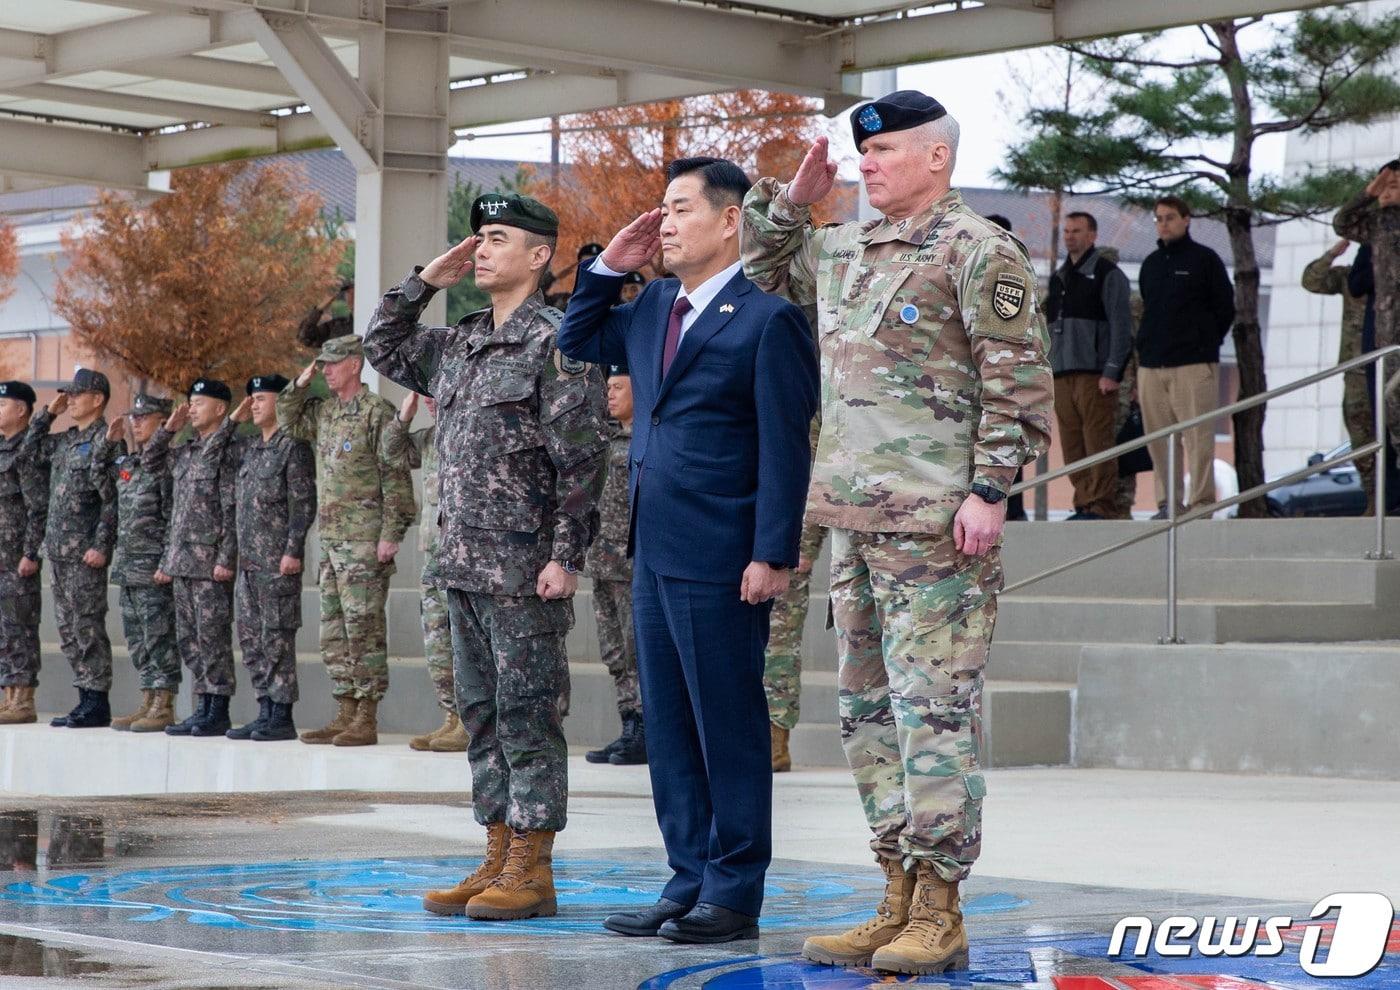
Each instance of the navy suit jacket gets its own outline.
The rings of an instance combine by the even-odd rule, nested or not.
[[[630,458],[631,554],[660,576],[737,585],[748,562],[758,560],[795,566],[811,467],[809,425],[818,402],[818,358],[805,315],[791,303],[760,291],[740,272],[725,285],[685,333],[665,381],[661,375],[662,352],[670,311],[681,285],[674,277],[651,281],[631,304],[617,305],[623,279],[581,269],[556,342],[569,358],[602,364],[627,364],[634,396],[634,424]]]

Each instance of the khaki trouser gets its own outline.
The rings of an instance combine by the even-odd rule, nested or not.
[[[1139,371],[1138,387],[1145,431],[1149,433],[1188,420],[1218,407],[1218,363],[1198,363],[1176,367],[1158,368],[1141,367]],[[1190,474],[1191,490],[1187,504],[1194,507],[1209,504],[1215,500],[1214,471],[1215,429],[1212,421],[1177,436],[1178,464],[1175,501],[1179,509],[1185,506],[1182,501],[1183,477]],[[1159,506],[1167,505],[1167,441],[1156,441],[1149,446],[1153,460],[1156,501]]]
[[[1099,387],[1100,374],[1093,372],[1076,372],[1056,376],[1054,402],[1064,461],[1068,464],[1109,449],[1115,442],[1114,419],[1118,404],[1117,393],[1103,394]],[[1091,512],[1107,519],[1117,516],[1117,461],[1111,460],[1069,475],[1074,491],[1073,505],[1076,511]]]

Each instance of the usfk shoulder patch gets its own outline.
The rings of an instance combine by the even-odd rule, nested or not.
[[[1026,281],[1022,276],[1008,272],[1003,272],[997,276],[994,286],[993,307],[999,317],[1008,321],[1018,316],[1026,303]]]
[[[555,367],[562,376],[571,377],[576,377],[584,374],[588,368],[588,363],[566,357],[561,351],[555,350]]]

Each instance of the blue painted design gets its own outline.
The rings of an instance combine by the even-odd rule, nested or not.
[[[858,122],[863,129],[870,133],[875,133],[881,130],[884,124],[879,112],[874,105],[870,105],[859,111]]]

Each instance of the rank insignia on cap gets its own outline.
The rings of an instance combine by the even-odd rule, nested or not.
[[[204,392],[204,382],[194,382],[194,390],[197,392]]]
[[[872,105],[864,108],[860,113],[858,119],[860,124],[866,131],[874,133],[879,131],[885,126],[878,110]]]
[[[495,218],[499,216],[505,209],[508,205],[507,201],[503,199],[485,200],[482,205],[483,210],[488,217]]]
[[[997,277],[994,287],[993,307],[998,316],[1005,320],[1010,320],[1018,315],[1024,306],[1026,294],[1026,283],[1022,277],[1012,273],[1001,273]]]

